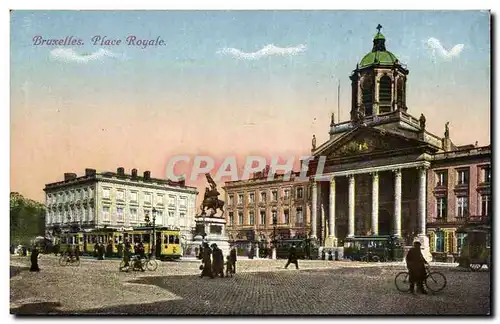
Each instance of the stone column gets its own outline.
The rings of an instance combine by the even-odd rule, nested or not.
[[[311,220],[311,238],[316,240],[317,236],[317,212],[318,208],[317,201],[317,196],[318,192],[317,187],[317,183],[315,180],[312,184],[312,193]]]
[[[419,195],[418,200],[419,222],[419,235],[426,236],[426,191],[427,171],[425,168],[419,168]]]
[[[394,236],[399,237],[401,237],[401,206],[402,200],[401,196],[402,182],[402,176],[401,169],[396,169],[398,170],[394,170],[395,176],[395,181],[394,185],[395,189],[394,204]]]
[[[429,263],[432,259],[432,255],[430,252],[430,244],[429,239],[426,235],[426,192],[427,172],[426,168],[423,167],[418,169],[419,177],[419,193],[418,202],[419,224],[419,233],[415,239],[414,237],[414,241],[419,241],[421,244],[422,254]]]
[[[372,175],[372,215],[371,219],[372,235],[378,235],[379,210],[379,176],[377,172],[373,172]]]
[[[349,178],[349,196],[348,217],[348,237],[353,237],[355,234],[355,183],[355,179],[354,175],[350,175]]]
[[[316,221],[316,229],[317,238],[319,239],[320,243],[324,243],[324,208],[322,190],[321,182],[319,182],[317,186],[317,197],[318,215],[317,222],[319,219],[319,234],[318,231],[318,225]]]
[[[336,236],[335,215],[335,206],[336,184],[335,179],[333,176],[330,181],[329,205],[329,236],[328,240],[331,247],[335,247],[336,245]]]

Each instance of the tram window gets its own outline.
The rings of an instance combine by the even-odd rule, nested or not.
[[[82,243],[83,243],[83,237],[79,237],[79,242]]]
[[[174,244],[175,240],[175,239],[174,235],[169,235],[169,244]]]
[[[134,234],[134,243],[138,243],[141,242],[141,235],[139,234]]]
[[[150,243],[150,235],[146,234],[144,235],[143,236],[143,243]]]
[[[176,235],[175,238],[175,242],[173,243],[178,244],[179,244],[179,236]]]
[[[169,243],[168,240],[168,235],[164,235],[164,241],[163,239],[164,244],[168,244]]]

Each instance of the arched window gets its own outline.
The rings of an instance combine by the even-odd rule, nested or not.
[[[404,82],[403,78],[398,78],[397,83],[397,88],[396,86],[397,91],[396,92],[398,109],[404,107],[404,102],[405,104],[404,97]]]
[[[392,83],[391,78],[387,76],[383,76],[380,80],[379,85],[379,113],[386,113],[391,111],[392,89]]]
[[[373,114],[373,86],[372,79],[370,75],[367,75],[363,77],[361,86],[362,90],[362,103],[364,107],[365,111],[365,116],[369,116]]]

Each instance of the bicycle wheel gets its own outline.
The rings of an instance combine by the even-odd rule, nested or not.
[[[66,265],[66,256],[61,256],[59,259],[59,265],[64,266]]]
[[[379,257],[375,255],[374,257],[373,255],[372,261],[375,262],[380,262],[380,258]]]
[[[123,260],[120,262],[119,271],[129,272],[128,271],[130,267],[130,265],[126,265],[125,261]]]
[[[155,260],[149,260],[146,262],[146,266],[147,270],[151,271],[155,271],[157,269],[158,265],[157,261]]]
[[[425,284],[428,289],[433,292],[438,292],[445,288],[447,282],[445,277],[442,273],[438,272],[431,272],[428,276],[425,281]]]
[[[397,289],[401,292],[407,292],[410,290],[409,273],[407,272],[401,272],[397,274],[395,278],[395,284]]]

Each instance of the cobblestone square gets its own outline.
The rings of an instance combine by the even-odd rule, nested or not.
[[[490,271],[470,272],[449,267],[433,267],[446,275],[448,285],[442,292],[425,296],[397,292],[394,284],[394,276],[405,268],[400,264],[365,264],[354,262],[302,261],[298,271],[291,267],[285,271],[283,260],[246,260],[237,262],[238,273],[232,278],[199,278],[198,262],[162,262],[155,272],[118,273],[118,260],[108,261],[82,260],[80,267],[58,267],[56,258],[48,257],[41,260],[41,273],[26,272],[27,259],[11,260],[11,314],[115,314],[238,315],[368,315],[420,314],[445,315],[463,315],[467,314],[486,315],[490,313]]]

